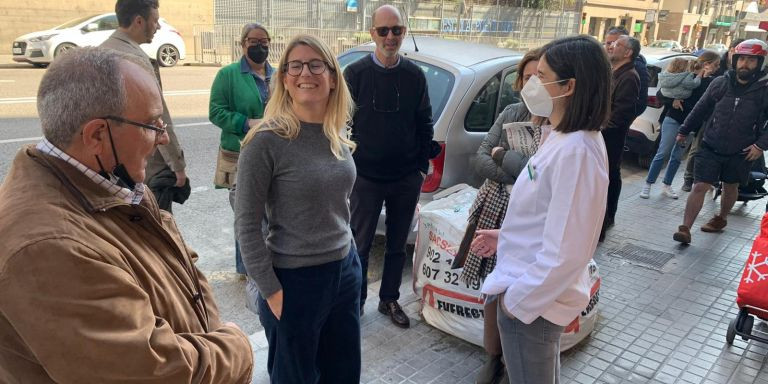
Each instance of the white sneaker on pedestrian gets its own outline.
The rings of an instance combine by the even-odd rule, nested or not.
[[[642,189],[640,195],[641,198],[648,199],[650,195],[651,184],[646,183]]]
[[[679,197],[677,193],[673,190],[671,186],[662,183],[662,194],[670,198],[674,199],[678,199]]]

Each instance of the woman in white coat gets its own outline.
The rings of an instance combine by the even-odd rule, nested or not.
[[[498,296],[498,323],[502,341],[502,348],[510,382],[530,384],[559,383],[559,339],[563,329],[589,304],[589,278],[586,267],[596,248],[604,214],[608,183],[606,147],[599,132],[609,115],[611,71],[609,62],[599,43],[590,36],[574,36],[556,40],[544,46],[536,77],[532,77],[520,92],[532,115],[548,117],[553,128],[512,188],[509,205],[500,230],[479,231],[471,249],[481,255],[497,254],[497,266],[486,279],[482,289],[483,293]]]

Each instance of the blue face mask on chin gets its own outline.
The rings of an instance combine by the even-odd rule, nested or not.
[[[108,173],[103,166],[97,154],[96,158],[100,168],[99,176],[100,175],[105,178],[113,181],[122,187],[133,190],[137,183],[131,177],[124,164],[120,163],[117,154],[110,128],[109,123],[107,123],[108,134],[113,153],[114,159],[116,164],[111,173]]]

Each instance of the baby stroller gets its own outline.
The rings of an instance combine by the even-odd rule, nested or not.
[[[751,172],[746,184],[740,184],[738,191],[738,196],[737,201],[741,201],[746,204],[749,201],[760,199],[768,195],[768,191],[764,187],[765,183],[768,178],[768,171],[766,168],[764,156],[762,156],[753,162]],[[721,183],[715,184],[715,190],[713,196],[713,200],[715,200],[722,194],[722,187]],[[765,210],[768,211],[768,203]]]
[[[728,345],[732,345],[736,335],[741,336],[743,340],[756,340],[768,344],[768,333],[756,330],[753,334],[754,316],[764,320],[768,320],[768,212],[763,217],[761,225],[761,231],[755,240],[743,272],[737,291],[737,297],[736,301],[740,309],[737,317],[730,322],[726,335],[726,341]]]

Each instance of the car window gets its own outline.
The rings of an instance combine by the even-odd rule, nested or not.
[[[75,26],[92,18],[94,16],[92,15],[90,16],[89,16],[72,20],[69,21],[65,23],[54,28],[52,28],[58,30],[62,29],[71,28]]]
[[[647,69],[649,76],[649,87],[657,87],[658,81],[658,75],[661,71],[661,68],[658,67],[653,65],[649,65],[648,64]]]
[[[483,132],[487,132],[490,128],[496,117],[496,105],[501,83],[501,75],[499,72],[489,80],[474,98],[465,118],[465,129],[468,131]]]
[[[427,82],[429,96],[432,109],[432,116],[433,122],[437,121],[441,115],[445,107],[452,92],[455,80],[454,75],[450,72],[442,68],[416,60],[409,59],[423,71]],[[354,51],[339,57],[338,60],[342,71],[350,64],[365,56],[370,55],[370,52]]]
[[[520,98],[519,92],[514,90],[514,85],[517,78],[517,70],[512,70],[505,75],[501,87],[501,94],[499,104],[497,110],[497,116],[507,105],[519,102]]]
[[[114,30],[118,28],[118,23],[116,15],[110,15],[97,20],[98,26],[98,31]]]

